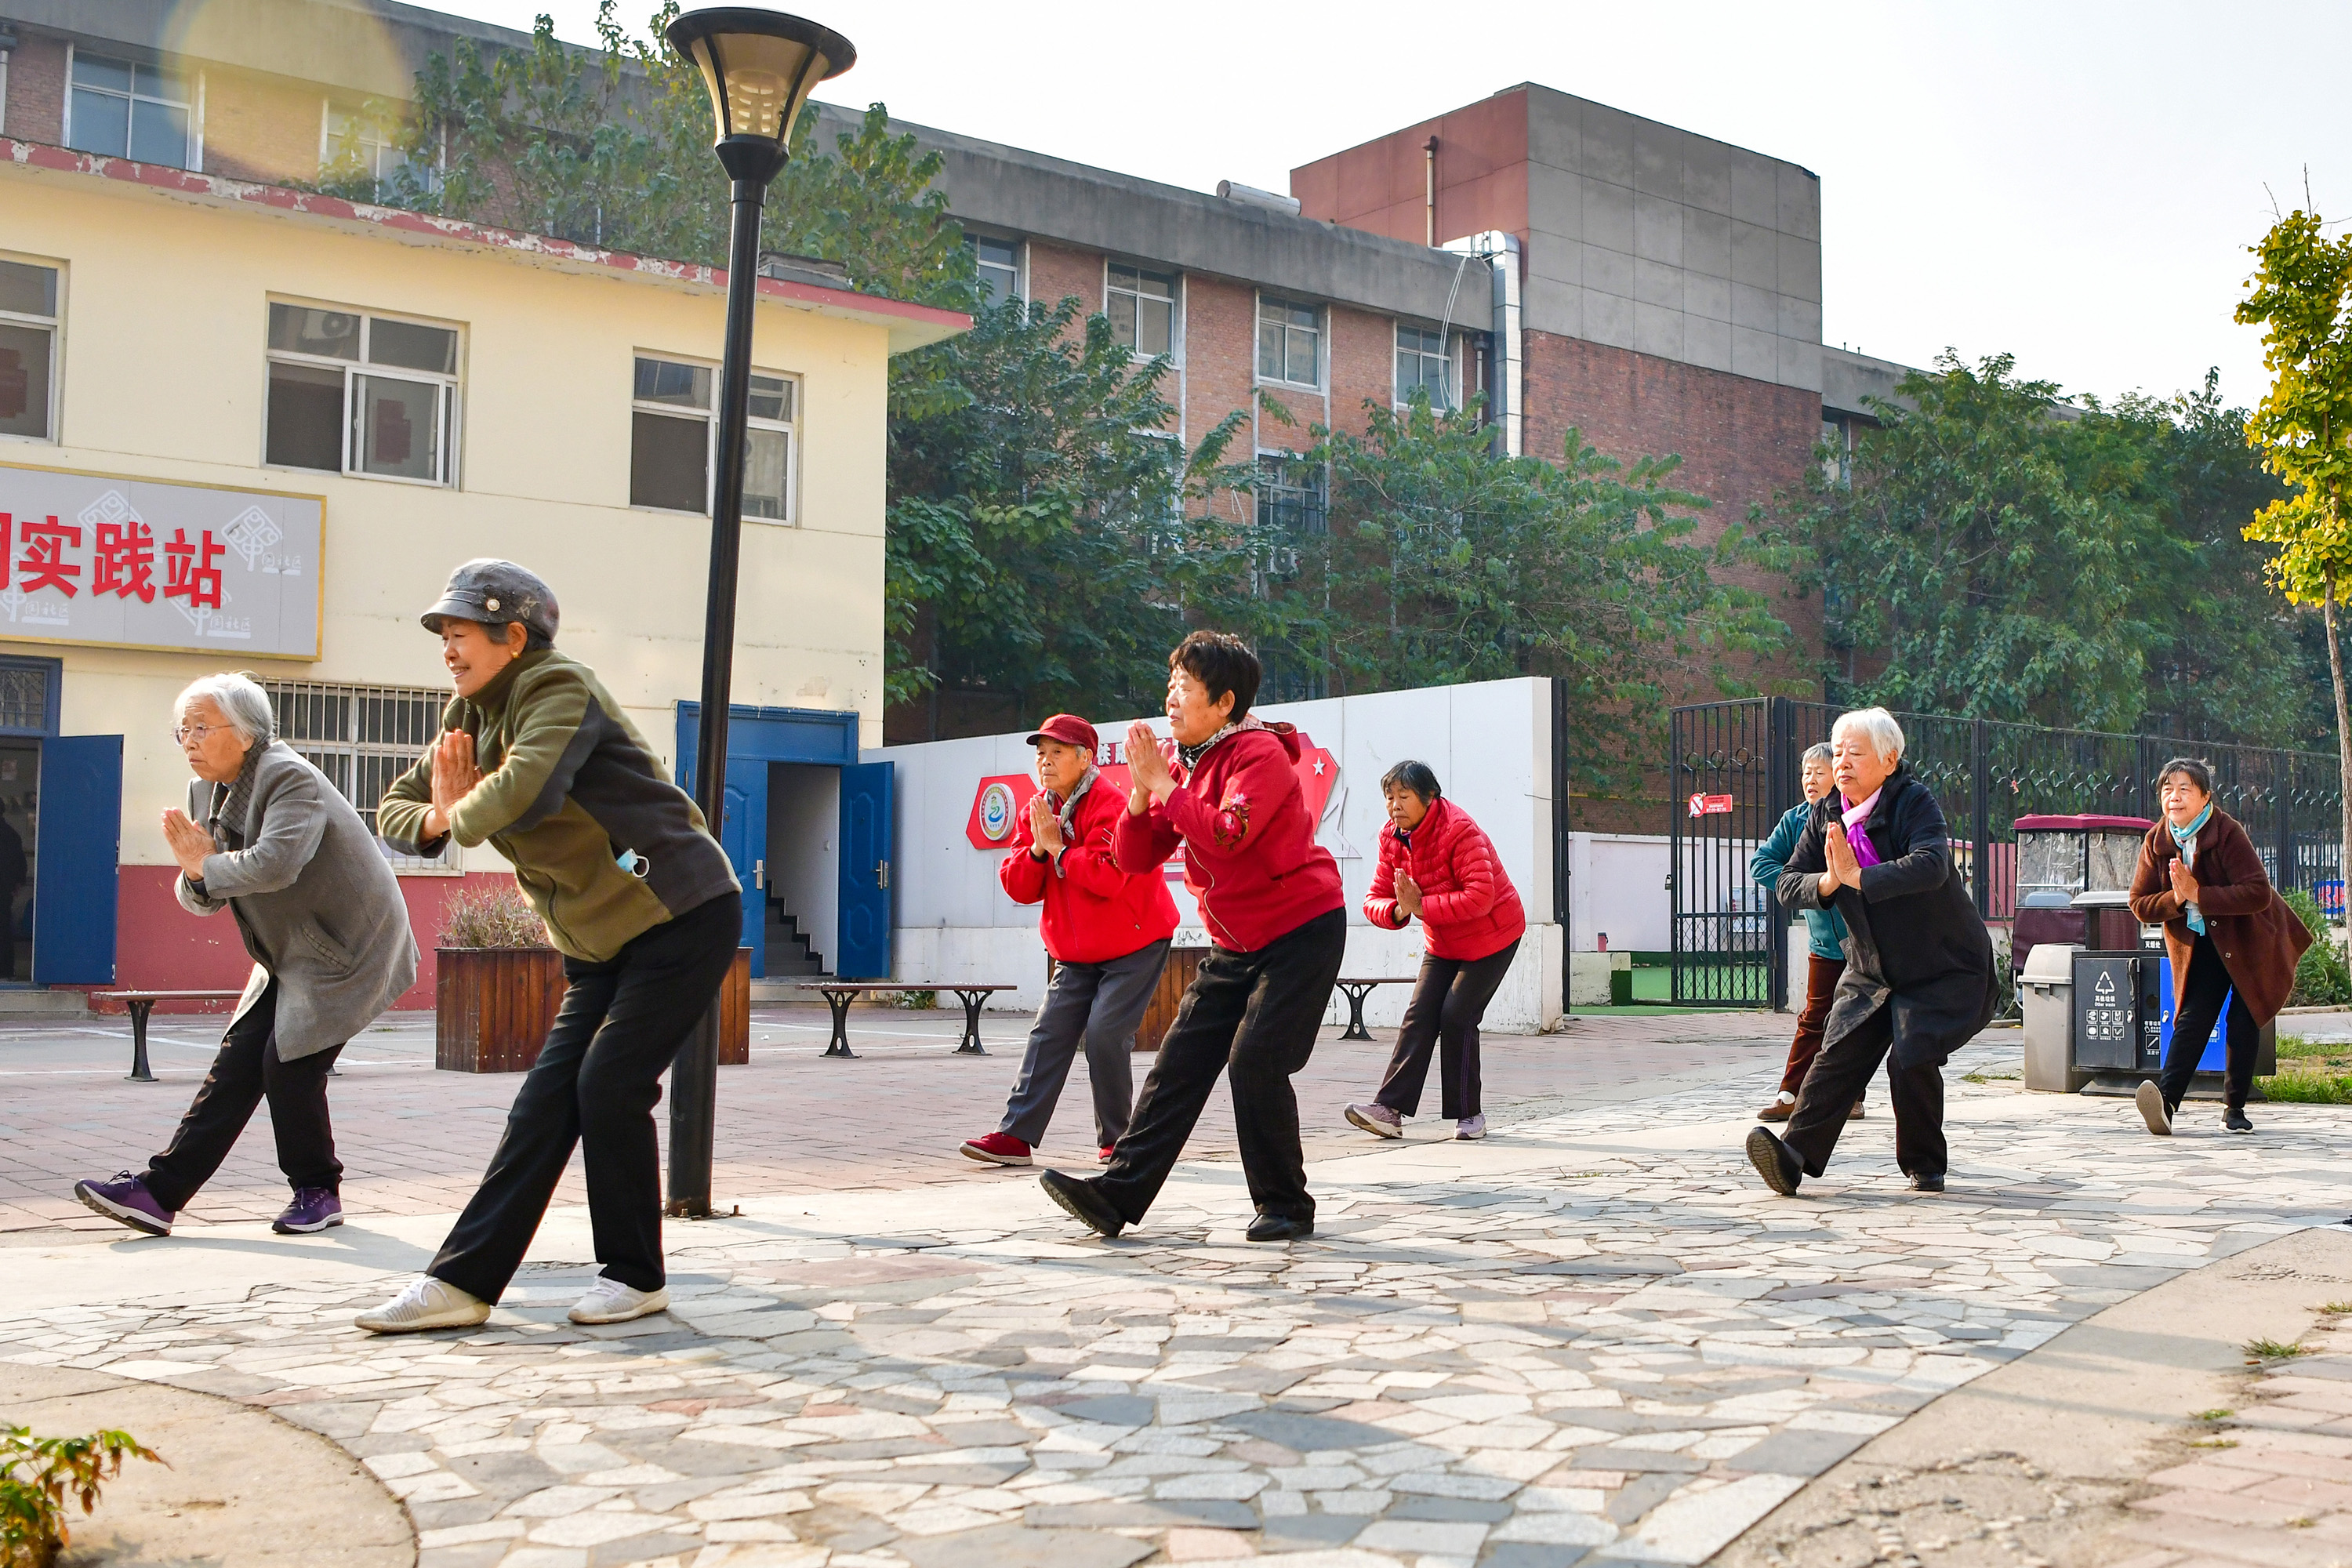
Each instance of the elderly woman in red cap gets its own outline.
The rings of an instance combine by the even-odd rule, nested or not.
[[[1113,836],[1127,802],[1120,791],[1098,787],[1097,731],[1076,715],[1056,714],[1031,734],[1040,793],[1032,796],[1013,849],[999,868],[1003,888],[1016,903],[1043,905],[1041,936],[1056,965],[999,1130],[963,1142],[961,1152],[974,1161],[1027,1166],[1041,1142],[1082,1044],[1088,1062],[1099,1159],[1105,1163],[1129,1121],[1132,1104],[1131,1053],[1134,1035],[1159,982],[1178,918],[1172,898],[1157,869],[1140,875],[1121,870],[1113,859]]]

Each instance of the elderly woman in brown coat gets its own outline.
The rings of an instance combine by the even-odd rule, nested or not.
[[[2234,1133],[2252,1131],[2243,1109],[2252,1083],[2260,1028],[2278,1015],[2293,988],[2298,960],[2313,938],[2274,889],[2243,826],[2211,803],[2211,771],[2200,761],[2178,757],[2163,764],[2158,782],[2164,819],[2149,831],[2141,849],[2131,889],[2131,908],[2141,923],[2163,925],[2175,993],[2174,1028],[2159,1079],[2140,1083],[2136,1102],[2151,1134],[2170,1135],[2173,1119],[2226,1002],[2227,1087],[2224,1127]]]

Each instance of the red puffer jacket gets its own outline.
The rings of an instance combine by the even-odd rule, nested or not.
[[[1276,721],[1236,731],[1213,746],[1194,771],[1174,763],[1178,786],[1167,801],[1139,816],[1121,810],[1116,837],[1118,864],[1129,872],[1149,872],[1164,863],[1181,841],[1185,850],[1185,883],[1197,898],[1211,941],[1228,951],[1255,952],[1321,914],[1344,908],[1345,896],[1335,858],[1314,841],[1317,825],[1308,813],[1294,768],[1301,749],[1294,725]]]
[[[1015,903],[1044,903],[1040,930],[1048,953],[1059,962],[1091,963],[1118,959],[1172,935],[1179,917],[1164,879],[1156,871],[1136,876],[1119,869],[1112,856],[1116,822],[1125,815],[1126,795],[1099,777],[1078,801],[1074,827],[1056,866],[1030,853],[1035,840],[1027,811],[1019,812],[1015,847],[1000,865],[1000,881]]]
[[[1524,935],[1527,922],[1521,902],[1488,837],[1465,812],[1441,795],[1412,835],[1401,835],[1392,820],[1381,830],[1378,865],[1363,912],[1371,922],[1385,929],[1402,929],[1411,919],[1399,910],[1394,896],[1394,878],[1401,868],[1409,873],[1420,888],[1428,955],[1467,963],[1496,953]]]

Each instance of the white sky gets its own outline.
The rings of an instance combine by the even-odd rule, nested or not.
[[[1823,179],[1825,341],[1918,365],[1948,344],[1967,357],[2013,351],[2023,373],[2101,395],[2186,389],[2218,364],[2228,398],[2249,403],[2264,386],[2257,334],[2229,319],[2273,205],[2299,206],[2305,172],[2323,214],[2352,216],[2352,100],[2332,79],[2352,50],[2352,5],[2239,0],[2229,5],[2053,0],[1856,5],[1539,4],[1407,5],[1388,0],[991,5],[908,0],[877,8],[797,0],[860,48],[859,64],[819,96],[852,107],[882,100],[898,117],[1200,190],[1223,178],[1285,191],[1289,168],[1528,79],[1800,163]],[[442,0],[439,8],[520,28],[551,10],[562,37],[592,42],[594,0]],[[650,0],[621,0],[633,25]]]

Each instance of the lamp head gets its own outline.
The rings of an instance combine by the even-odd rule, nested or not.
[[[800,115],[816,84],[848,70],[856,57],[853,45],[835,32],[801,17],[752,6],[718,6],[683,12],[664,31],[670,46],[699,68],[713,105],[719,158],[731,178],[766,184],[782,169]]]

